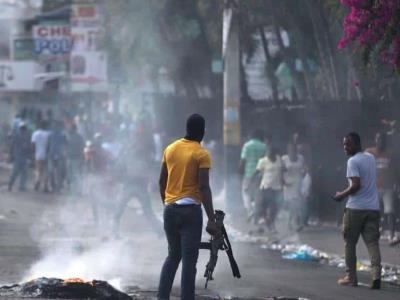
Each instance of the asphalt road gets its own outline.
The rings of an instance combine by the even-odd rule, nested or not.
[[[84,278],[89,280],[118,278],[118,283],[126,292],[139,288],[153,294],[157,286],[159,272],[166,253],[166,244],[165,239],[156,235],[140,212],[140,207],[134,200],[129,206],[124,216],[120,238],[116,239],[110,238],[107,231],[97,232],[94,227],[87,199],[48,195],[30,192],[22,193],[17,192],[10,194],[2,189],[0,198],[0,284],[16,283],[28,278],[32,275],[43,276],[62,274],[74,275],[89,274],[95,278]],[[218,295],[222,297],[262,298],[281,296],[339,300],[340,299],[400,299],[400,289],[387,285],[380,291],[372,291],[364,286],[355,288],[341,287],[336,284],[337,279],[343,275],[343,270],[314,262],[283,260],[280,253],[263,249],[258,244],[240,243],[233,243],[234,251],[242,273],[242,279],[233,278],[225,254],[221,253],[215,275],[215,280],[209,283],[209,289],[204,291],[204,280],[202,276],[207,259],[207,252],[201,252],[198,264],[197,293],[201,295]],[[52,252],[71,248],[77,249],[72,256],[68,251],[56,255]],[[369,284],[368,274],[361,273],[358,279],[363,283]],[[179,293],[179,270],[175,281],[174,294]],[[155,209],[160,209],[159,202],[154,202]],[[74,260],[79,263],[70,268]]]

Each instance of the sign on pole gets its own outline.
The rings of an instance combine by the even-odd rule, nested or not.
[[[104,38],[103,14],[101,9],[101,5],[95,4],[75,4],[71,6],[72,12],[70,23],[71,25],[71,35],[74,42],[71,50],[70,59],[70,69],[71,89],[74,91],[107,91],[108,87],[107,68],[107,55],[102,49],[102,42]]]
[[[34,52],[39,55],[56,56],[62,57],[69,54],[72,47],[71,30],[68,24],[63,25],[53,24],[42,24],[33,26]]]

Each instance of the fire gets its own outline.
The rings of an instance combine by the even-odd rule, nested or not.
[[[91,282],[86,281],[80,278],[67,278],[69,279],[65,279],[64,282],[66,284],[74,283],[87,284],[91,284]]]

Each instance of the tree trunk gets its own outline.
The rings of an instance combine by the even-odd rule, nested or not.
[[[322,72],[323,80],[328,89],[330,98],[333,99],[335,98],[335,94],[334,89],[331,82],[329,80],[329,73],[328,62],[326,61],[326,57],[323,45],[323,42],[320,37],[319,32],[319,25],[317,21],[315,15],[315,13],[312,2],[308,0],[305,2],[307,6],[311,21],[313,26],[314,36],[317,46],[320,59],[321,68]]]
[[[350,64],[348,64],[346,80],[346,100],[351,100],[352,96],[352,70],[350,66]]]
[[[315,94],[313,82],[311,76],[311,69],[307,59],[307,57],[301,48],[302,47],[296,47],[299,54],[299,57],[302,63],[303,69],[303,73],[306,90],[307,99],[310,100],[314,100],[314,96]]]
[[[272,91],[273,99],[276,103],[279,100],[278,95],[278,87],[277,89],[278,81],[274,72],[274,68],[272,64],[272,60],[268,47],[268,42],[266,38],[263,26],[259,26],[258,28],[262,43],[266,59],[266,69],[268,78],[270,82]]]
[[[204,83],[208,85],[210,89],[214,92],[216,91],[216,88],[213,81],[213,76],[211,68],[212,60],[212,51],[206,32],[206,27],[205,22],[199,13],[197,5],[193,2],[191,6],[191,11],[193,15],[194,18],[199,22],[200,28],[200,35],[201,43],[199,43],[199,45],[203,45],[204,51],[204,59],[207,64],[204,68],[205,70],[205,74]]]
[[[283,55],[284,60],[288,66],[295,84],[295,88],[298,98],[302,99],[306,98],[305,88],[301,77],[296,70],[295,65],[294,57],[290,57],[284,45],[279,26],[277,22],[276,18],[273,18],[274,26],[275,33],[280,51]]]
[[[291,11],[289,11],[288,21],[290,26],[293,30],[293,38],[296,50],[301,61],[303,66],[303,73],[306,90],[306,94],[309,100],[314,100],[315,92],[315,87],[311,76],[312,74],[306,51],[305,52],[304,46],[303,39],[306,38],[299,29],[298,23],[302,21],[295,18],[298,16]]]
[[[320,28],[324,31],[323,34],[325,40],[328,59],[330,68],[330,72],[332,76],[332,81],[335,95],[338,100],[340,96],[340,95],[337,78],[336,65],[334,59],[334,55],[333,44],[331,38],[332,35],[330,29],[324,9],[321,3],[321,1],[319,1],[319,9],[321,22],[323,26]]]
[[[348,62],[348,67],[350,70],[351,77],[349,78],[349,82],[348,82],[350,90],[351,89],[355,88],[355,92],[357,99],[357,100],[361,102],[363,98],[363,91],[361,86],[361,82],[356,68],[354,60],[352,56],[349,52],[349,50],[346,50],[346,55]]]
[[[241,93],[242,97],[247,100],[251,98],[250,97],[248,91],[248,85],[245,70],[243,62],[243,50],[241,46],[239,44],[240,58],[240,77]]]

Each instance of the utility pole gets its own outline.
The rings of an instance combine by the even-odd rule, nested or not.
[[[234,214],[238,213],[242,210],[241,187],[241,183],[238,170],[240,155],[241,133],[240,118],[240,99],[241,95],[240,82],[240,63],[239,26],[237,13],[238,9],[239,1],[233,0],[226,0],[224,4],[223,29],[223,57],[224,63],[223,86],[224,98],[223,121],[224,160],[225,198],[227,209]]]

